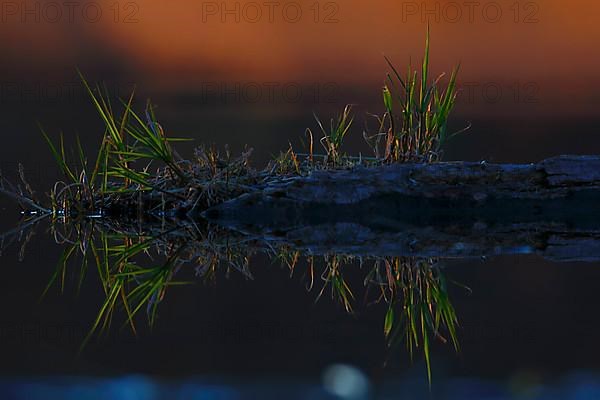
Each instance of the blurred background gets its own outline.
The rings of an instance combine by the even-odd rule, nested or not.
[[[416,67],[421,61],[428,22],[431,30],[431,69],[435,77],[461,63],[458,104],[449,124],[456,130],[472,124],[469,132],[454,139],[446,149],[446,159],[503,162],[531,162],[559,154],[599,154],[600,55],[598,51],[600,3],[593,1],[388,1],[203,1],[199,0],[2,1],[0,5],[0,168],[11,173],[23,162],[31,184],[41,193],[48,190],[59,175],[40,133],[40,125],[54,138],[63,130],[68,144],[79,134],[86,149],[93,154],[104,131],[77,74],[78,68],[89,82],[103,84],[114,99],[127,97],[136,87],[136,104],[142,107],[150,98],[158,116],[169,135],[194,138],[195,143],[229,144],[235,152],[248,145],[254,148],[253,162],[259,167],[291,143],[299,147],[306,128],[316,128],[313,112],[326,119],[340,112],[345,104],[354,104],[357,117],[346,151],[368,153],[361,134],[371,121],[366,113],[382,113],[381,90],[387,71],[384,54],[403,72],[410,61]],[[427,389],[422,363],[412,367],[403,353],[388,369],[382,368],[381,310],[358,319],[344,315],[331,304],[316,306],[299,281],[286,281],[287,271],[270,271],[268,260],[257,260],[258,277],[253,287],[236,278],[209,292],[192,287],[173,292],[157,330],[134,340],[126,328],[82,356],[76,353],[103,293],[93,281],[81,295],[55,293],[40,303],[39,298],[62,251],[41,231],[22,263],[16,248],[2,256],[2,265],[7,274],[0,284],[0,371],[7,380],[1,388],[14,390],[12,378],[54,375],[120,376],[139,373],[166,379],[213,375],[222,377],[277,376],[281,379],[308,379],[320,388],[327,366],[353,364],[371,381],[392,376],[407,393],[414,384]],[[472,297],[457,289],[456,305],[463,327],[464,348],[459,357],[443,346],[436,358],[439,382],[462,377],[503,381],[497,392],[483,385],[479,394],[514,393],[532,398],[550,393],[540,390],[543,381],[576,386],[586,395],[597,389],[589,376],[598,366],[595,284],[600,275],[596,264],[558,265],[528,257],[451,264],[452,278],[474,288]],[[13,204],[1,200],[1,229],[10,229],[19,217]],[[474,390],[477,384],[453,380],[448,393]],[[215,390],[213,398],[238,398],[235,393]],[[192,144],[177,147],[183,157],[192,153]],[[132,379],[136,388],[148,388],[148,382]],[[48,390],[41,382],[29,394]],[[340,369],[343,377],[357,371]]]
[[[597,133],[600,54],[595,49],[599,34],[596,22],[600,3],[578,0],[566,4],[557,0],[540,2],[507,0],[466,2],[446,1],[324,1],[270,2],[182,0],[175,5],[162,1],[121,1],[104,2],[2,1],[0,94],[3,116],[0,125],[12,152],[2,155],[3,162],[22,160],[25,152],[38,162],[49,157],[31,153],[31,146],[39,142],[39,122],[51,133],[62,129],[66,135],[80,134],[86,143],[96,143],[102,130],[75,72],[78,67],[91,83],[100,82],[116,97],[127,97],[135,85],[141,105],[151,97],[166,128],[175,135],[194,137],[199,142],[230,143],[234,148],[247,144],[254,146],[257,163],[263,163],[274,153],[302,137],[307,126],[314,128],[313,111],[325,119],[341,111],[344,104],[356,104],[357,122],[348,151],[368,151],[362,143],[362,128],[369,120],[363,112],[382,113],[380,90],[389,71],[382,55],[388,56],[403,72],[410,61],[418,66],[422,58],[427,21],[431,27],[432,74],[436,76],[461,63],[459,103],[451,122],[457,130],[472,122],[470,132],[449,146],[446,159],[531,162],[560,153],[598,153],[600,144]]]

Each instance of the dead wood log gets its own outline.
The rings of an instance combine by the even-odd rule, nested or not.
[[[262,190],[242,196],[205,211],[202,215],[217,224],[249,234],[289,243],[314,253],[333,252],[368,255],[395,255],[467,257],[522,253],[539,255],[558,260],[600,260],[600,156],[561,156],[533,164],[497,164],[462,162],[426,164],[400,164],[369,168],[316,171],[309,176],[283,179],[270,183]]]

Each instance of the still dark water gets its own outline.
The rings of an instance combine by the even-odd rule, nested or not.
[[[170,287],[161,301],[152,330],[143,317],[136,324],[137,336],[133,335],[122,312],[116,314],[111,327],[78,352],[106,297],[93,263],[80,285],[76,262],[64,276],[64,291],[57,283],[41,298],[67,245],[55,242],[46,223],[41,223],[21,256],[19,242],[7,247],[0,258],[4,276],[0,283],[0,389],[9,398],[95,398],[90,394],[122,399],[168,398],[213,399],[263,398],[493,398],[599,398],[600,391],[595,374],[600,370],[597,314],[600,262],[555,262],[533,255],[498,256],[481,259],[451,259],[440,262],[459,324],[457,332],[461,350],[455,352],[450,342],[432,341],[431,356],[432,382],[430,391],[422,352],[416,350],[412,363],[404,343],[388,349],[384,335],[385,304],[368,304],[363,295],[366,270],[355,263],[346,267],[345,276],[355,289],[354,314],[350,314],[327,292],[315,303],[319,290],[307,291],[306,270],[297,270],[291,278],[289,268],[261,253],[250,256],[248,266],[252,279],[236,271],[219,271],[216,281],[204,284],[191,267],[178,272],[193,284]],[[474,126],[470,135],[458,138],[449,147],[446,158],[506,162],[534,161],[557,154],[600,153],[600,138],[591,135],[598,118],[528,117],[505,118],[485,116],[472,119]],[[255,144],[257,165],[262,163],[313,123],[305,110],[293,110],[283,116],[243,114],[233,118],[209,112],[181,111],[180,104],[163,103],[164,123],[179,135],[239,148],[246,143]],[[57,175],[32,118],[17,106],[0,124],[2,131],[11,133],[9,146],[0,149],[3,171],[23,161],[38,192],[48,191]],[[93,149],[100,132],[97,122],[90,123],[90,132],[81,130],[95,119],[89,108],[70,114],[77,106],[40,109],[36,117],[49,125],[79,131],[87,148]],[[0,209],[2,233],[15,227],[19,220],[18,207],[2,197]],[[359,143],[350,141],[349,148],[358,148]]]
[[[73,261],[64,276],[64,292],[59,279],[44,297],[40,297],[54,273],[63,247],[48,236],[48,226],[41,223],[21,262],[15,244],[2,255],[6,278],[2,280],[1,337],[3,388],[18,388],[36,399],[73,390],[73,385],[122,398],[142,398],[143,393],[176,393],[187,398],[358,398],[331,395],[331,370],[348,366],[337,379],[366,383],[376,398],[427,398],[429,392],[422,352],[417,349],[412,363],[404,344],[388,347],[383,333],[386,304],[367,304],[363,281],[369,269],[354,262],[344,266],[344,278],[355,294],[352,315],[328,291],[315,303],[322,281],[320,272],[316,272],[315,289],[308,291],[307,264],[298,263],[292,277],[289,267],[260,254],[251,257],[247,266],[252,279],[239,271],[220,269],[214,281],[203,282],[191,265],[178,271],[178,278],[193,284],[168,288],[159,306],[154,327],[149,330],[146,318],[137,318],[137,338],[133,335],[122,312],[116,313],[112,326],[78,353],[106,297],[93,262],[78,290],[81,266]],[[482,260],[440,260],[441,271],[448,282],[448,293],[458,318],[459,353],[449,344],[433,341],[431,352],[433,378],[432,393],[449,398],[473,397],[481,398],[564,398],[561,393],[581,391],[587,396],[597,392],[594,375],[600,351],[595,343],[599,326],[595,316],[596,287],[600,274],[597,263],[554,263],[535,256],[503,256]],[[80,381],[77,377],[94,377],[102,381]],[[203,397],[211,387],[215,397]],[[290,396],[290,389],[300,397]]]

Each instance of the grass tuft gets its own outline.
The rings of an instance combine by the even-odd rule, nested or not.
[[[326,165],[336,166],[340,164],[342,156],[341,151],[341,146],[353,123],[354,119],[352,115],[352,106],[347,104],[341,114],[335,119],[331,118],[329,128],[325,128],[319,117],[315,113],[314,117],[323,136],[320,141],[325,150],[326,154],[324,161]],[[312,137],[312,133],[309,129],[310,136]]]
[[[387,76],[387,80],[382,91],[385,112],[382,117],[377,117],[379,124],[378,134],[368,139],[377,156],[381,153],[381,142],[384,142],[384,159],[388,162],[427,162],[438,161],[442,156],[442,149],[448,139],[463,131],[456,132],[449,134],[447,128],[449,116],[455,105],[457,96],[456,82],[460,66],[454,68],[445,87],[441,87],[440,83],[445,74],[440,75],[435,79],[430,81],[430,39],[428,28],[425,43],[425,52],[421,66],[420,73],[409,64],[407,74],[403,78],[388,57],[384,57],[391,71]]]

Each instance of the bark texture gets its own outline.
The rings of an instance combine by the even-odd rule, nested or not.
[[[400,164],[348,170],[317,171],[306,177],[293,177],[272,182],[262,189],[242,196],[205,211],[202,215],[215,223],[251,235],[291,244],[317,254],[331,252],[380,256],[403,255],[447,257],[469,257],[516,253],[535,254],[558,260],[600,260],[600,156],[561,156],[533,164],[497,164],[462,162],[426,164]]]

